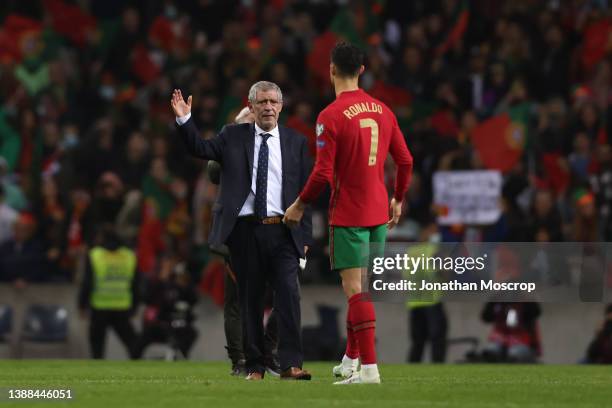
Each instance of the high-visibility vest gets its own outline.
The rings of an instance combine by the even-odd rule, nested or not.
[[[428,292],[418,293],[418,296],[414,296],[413,299],[406,302],[406,306],[412,309],[433,306],[439,303],[442,297],[442,293],[436,289]],[[412,245],[408,251],[408,255],[416,257],[420,256],[431,257],[435,255],[438,250],[438,244],[425,242],[420,244]],[[414,274],[406,277],[410,280],[417,281],[424,278],[430,282],[437,280],[436,274],[439,272],[435,270],[427,270],[426,268],[422,268]]]
[[[91,308],[98,310],[127,310],[131,308],[132,304],[132,282],[136,269],[137,261],[134,252],[127,248],[122,247],[117,250],[112,251],[99,247],[95,247],[89,251],[89,255],[94,277],[94,282],[93,291],[91,299]]]

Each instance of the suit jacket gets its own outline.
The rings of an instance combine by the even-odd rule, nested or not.
[[[239,213],[251,190],[254,154],[255,134],[254,124],[237,124],[227,125],[214,137],[208,140],[203,139],[191,118],[179,128],[179,132],[188,151],[194,156],[204,159],[218,161],[221,165],[221,184],[216,203],[213,207],[213,220],[208,240],[212,248],[224,245],[234,226]],[[312,168],[312,162],[309,155],[306,138],[289,128],[279,125],[282,162],[282,203],[284,211],[295,201],[305,184]],[[303,246],[312,244],[312,228],[310,212],[306,211],[299,228],[291,228],[292,239],[300,256],[304,256]]]

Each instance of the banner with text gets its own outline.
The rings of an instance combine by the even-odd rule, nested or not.
[[[443,225],[463,224],[486,225],[494,223],[498,220],[501,214],[500,200],[502,185],[502,177],[500,171],[490,170],[483,171],[442,171],[434,173],[433,182],[434,203],[438,211],[438,224]]]

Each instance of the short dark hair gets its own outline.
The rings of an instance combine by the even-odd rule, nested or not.
[[[123,244],[121,239],[114,224],[106,222],[98,226],[97,231],[97,244],[108,249],[114,250],[119,247]]]
[[[340,76],[354,77],[358,75],[360,68],[364,63],[364,52],[358,47],[350,43],[342,41],[335,45],[331,52],[331,61],[337,68]]]

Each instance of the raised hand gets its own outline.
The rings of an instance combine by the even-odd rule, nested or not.
[[[190,95],[185,103],[181,90],[175,89],[173,92],[171,100],[171,106],[173,110],[176,117],[181,117],[186,115],[191,112],[192,102],[192,96]]]
[[[235,118],[235,123],[239,124],[246,123],[253,123],[255,120],[255,116],[253,112],[252,113],[249,107],[244,107]]]

